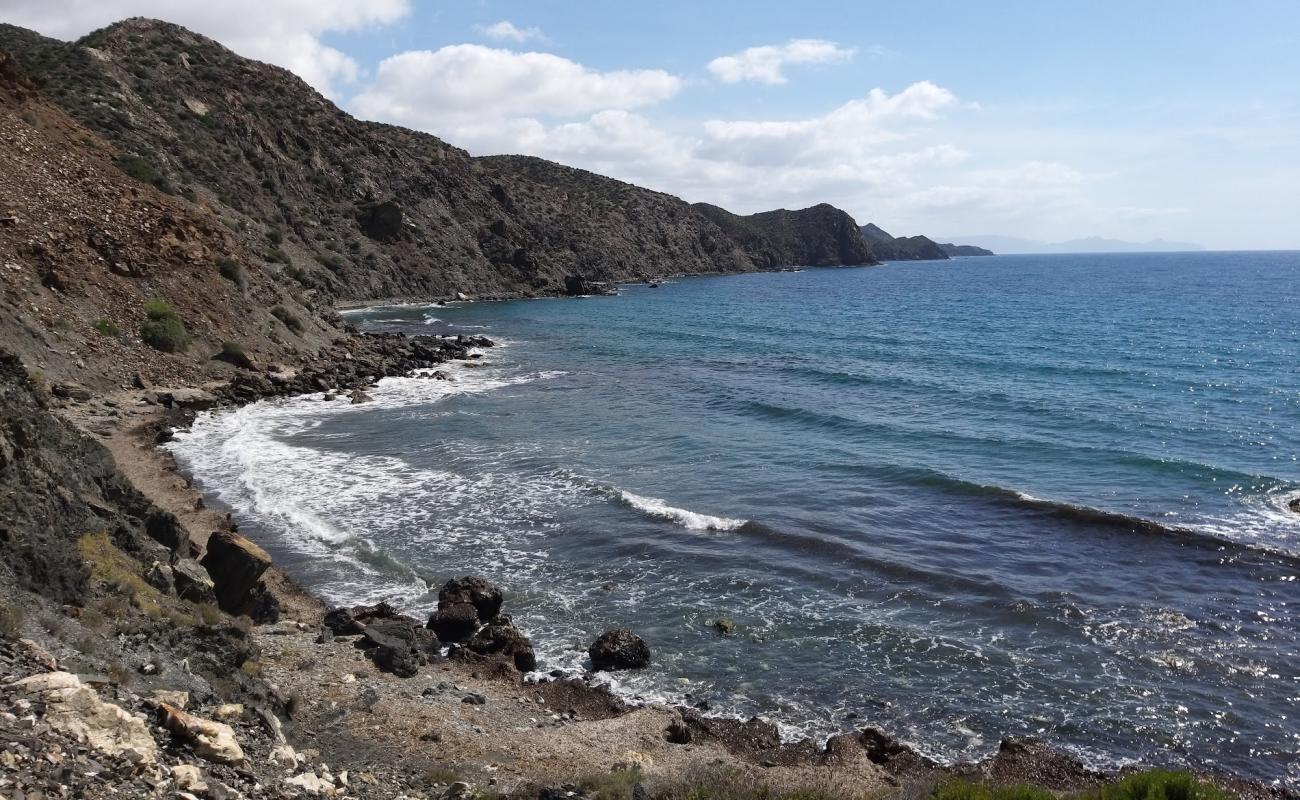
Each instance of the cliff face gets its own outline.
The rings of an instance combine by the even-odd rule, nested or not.
[[[862,236],[870,243],[871,250],[880,260],[887,261],[918,260],[945,260],[950,257],[941,246],[924,236],[894,237],[873,223],[861,227]]]
[[[431,135],[353,119],[285,70],[239,57],[212,40],[167,23],[134,19],[95,32],[75,43],[58,42],[12,26],[0,26],[0,49],[11,49],[59,106],[134,159],[135,167],[157,186],[221,218],[269,268],[289,270],[306,289],[337,299],[468,294],[531,294],[557,290],[566,274],[578,272],[603,280],[634,278],[657,272],[741,271],[806,263],[823,265],[871,263],[870,253],[847,233],[852,221],[831,207],[755,216],[741,227],[698,212],[675,198],[532,158],[477,159]]]
[[[692,206],[698,213],[711,220],[730,237],[740,244],[762,268],[775,268],[794,265],[821,266],[872,264],[877,261],[854,220],[845,212],[827,204],[822,204],[798,211],[778,210],[745,216],[736,215],[713,205],[700,203]]]
[[[996,254],[992,250],[972,245],[959,245],[951,243],[940,243],[938,246],[950,257],[992,256]]]

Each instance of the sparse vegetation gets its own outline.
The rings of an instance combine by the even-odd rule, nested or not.
[[[270,313],[284,324],[287,328],[296,333],[300,333],[303,329],[303,323],[297,316],[282,306],[277,305],[271,309]]]
[[[1088,795],[1088,800],[1230,800],[1231,796],[1211,784],[1188,773],[1163,770],[1150,770],[1132,774],[1113,784],[1103,787]]]
[[[1022,785],[1004,786],[993,786],[965,781],[954,781],[940,785],[931,795],[932,800],[1055,800],[1055,796],[1050,792],[1039,788]]]
[[[120,332],[116,324],[110,320],[105,318],[101,318],[92,322],[92,328],[102,335],[110,337],[114,337],[118,336]]]
[[[153,185],[163,191],[169,191],[166,179],[147,159],[135,154],[121,156],[114,161],[115,165],[124,173],[141,182]]]
[[[162,300],[152,300],[145,307],[147,319],[141,328],[141,338],[147,345],[164,352],[182,352],[187,349],[192,340],[182,321],[173,309]]]
[[[20,606],[7,602],[0,602],[0,638],[15,639],[21,635],[26,616],[24,609]]]
[[[241,358],[245,356],[245,352],[243,347],[240,343],[232,341],[224,341],[221,346],[221,352],[223,356]]]
[[[240,264],[234,259],[228,256],[223,256],[216,261],[220,276],[242,288],[246,285],[246,277]]]

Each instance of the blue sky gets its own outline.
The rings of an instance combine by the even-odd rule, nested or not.
[[[393,0],[238,0],[209,6],[175,0],[2,0],[0,18],[68,39],[119,17],[138,14],[169,19],[216,38],[241,53],[287,66],[356,115],[425,129],[475,153],[528,152],[742,212],[831,202],[896,234],[1001,234],[1053,240],[1095,235],[1134,240],[1161,238],[1197,242],[1213,248],[1300,248],[1300,14],[1300,2],[966,2],[632,3]]]

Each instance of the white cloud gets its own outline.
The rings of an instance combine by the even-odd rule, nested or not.
[[[476,26],[476,30],[493,40],[500,41],[509,41],[520,43],[533,39],[544,39],[544,35],[541,29],[537,27],[519,28],[508,20],[503,20],[491,25],[483,26]]]
[[[352,101],[360,115],[449,135],[459,125],[477,122],[490,124],[505,118],[540,115],[554,117],[574,116],[607,109],[629,109],[656,103],[677,94],[683,84],[680,78],[661,70],[628,70],[600,72],[553,54],[534,52],[521,53],[469,44],[447,46],[435,51],[409,51],[387,58],[379,66],[374,83]]]
[[[173,0],[5,0],[4,20],[57,38],[72,39],[100,27],[131,16],[152,17],[179,24],[217,40],[238,53],[288,68],[321,92],[336,97],[341,83],[355,82],[361,69],[353,58],[321,41],[322,33],[352,31],[395,22],[410,13],[410,0],[225,0],[219,3]]]
[[[782,70],[788,64],[806,64],[844,61],[852,58],[855,51],[850,48],[842,48],[834,42],[816,39],[792,39],[784,44],[752,47],[733,55],[718,57],[709,62],[708,69],[717,78],[725,83],[737,83],[743,81],[754,81],[771,85],[785,84],[787,80]]]

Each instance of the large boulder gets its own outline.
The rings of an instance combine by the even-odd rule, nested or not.
[[[581,274],[565,275],[564,293],[569,296],[608,295],[612,295],[617,293],[615,289],[604,283],[594,281]]]
[[[536,669],[537,663],[536,655],[530,640],[511,624],[502,624],[494,623],[483,627],[466,644],[467,649],[480,655],[502,655],[510,658],[520,672],[530,672]]]
[[[444,606],[441,602],[439,609],[429,618],[428,626],[442,641],[462,643],[468,641],[480,627],[480,619],[475,607],[469,603],[455,603]]]
[[[216,603],[215,583],[206,568],[198,562],[188,558],[183,558],[176,561],[171,567],[171,577],[177,596],[194,603]]]
[[[497,587],[481,577],[467,576],[450,580],[440,589],[438,609],[461,603],[467,603],[474,607],[480,621],[485,623],[497,617],[504,602],[503,592]]]
[[[271,564],[271,557],[253,542],[231,531],[213,532],[207,543],[206,553],[201,562],[212,577],[219,606],[229,613],[241,613],[252,589]]]
[[[159,707],[160,724],[176,736],[191,745],[198,756],[213,762],[231,765],[241,763],[244,759],[244,754],[234,735],[234,731],[229,725],[198,717],[163,702]]]
[[[377,620],[364,628],[364,637],[360,644],[378,667],[383,671],[402,677],[413,677],[418,671],[418,667],[437,657],[440,644],[431,632],[421,628],[409,619],[400,617],[391,619]]]
[[[651,659],[650,649],[643,639],[628,629],[614,629],[606,632],[596,639],[588,650],[594,670],[609,670],[638,669],[647,666]]]
[[[78,676],[65,672],[50,672],[24,678],[9,684],[8,688],[44,702],[44,721],[53,730],[63,732],[99,751],[110,755],[121,756],[134,763],[152,763],[156,759],[158,748],[144,719],[131,714],[117,705],[100,700],[94,689],[82,683]]]
[[[189,534],[175,515],[170,512],[155,509],[148,514],[145,519],[145,525],[146,533],[153,539],[166,547],[178,558],[186,558],[190,556],[190,543]]]

